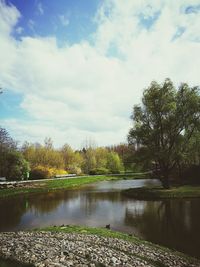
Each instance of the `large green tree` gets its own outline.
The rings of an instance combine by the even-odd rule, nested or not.
[[[29,170],[29,166],[28,162],[24,159],[23,155],[17,150],[17,146],[15,141],[13,140],[5,129],[0,127],[0,176],[4,177],[8,180],[19,180],[27,178],[27,173]]]
[[[140,147],[144,147],[148,156],[151,160],[160,170],[160,177],[164,187],[169,188],[169,177],[179,161],[179,164],[185,152],[188,148],[188,143],[195,131],[199,127],[200,119],[200,104],[199,87],[189,87],[186,83],[182,83],[177,90],[170,79],[166,79],[163,84],[159,84],[155,81],[144,91],[141,105],[134,105],[133,112],[131,117],[134,123],[133,127],[130,129],[128,137],[129,143],[137,142]]]

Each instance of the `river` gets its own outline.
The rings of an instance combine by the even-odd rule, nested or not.
[[[200,258],[200,233],[199,229],[200,221],[200,199],[182,199],[151,201],[145,201],[132,199],[121,195],[120,190],[135,187],[141,187],[149,184],[156,185],[160,182],[156,180],[144,180],[129,180],[105,181],[85,186],[80,189],[72,190],[67,190],[30,195],[21,196],[0,200],[0,231],[11,231],[22,230],[53,225],[63,225],[71,224],[99,227],[103,227],[110,223],[111,229],[133,234],[147,240],[178,250],[195,257]]]

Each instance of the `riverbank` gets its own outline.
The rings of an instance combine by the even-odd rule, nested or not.
[[[1,245],[0,250],[0,257],[13,259],[28,264],[30,263],[37,267],[51,267],[55,266],[60,267],[67,266],[94,267],[113,266],[142,267],[195,267],[200,266],[200,261],[193,258],[188,257],[181,253],[170,250],[139,239],[135,237],[101,228],[90,228],[75,226],[64,226],[60,227],[51,227],[35,231],[17,232],[0,233],[0,241]]]
[[[11,197],[23,194],[29,194],[47,192],[58,190],[67,189],[79,188],[83,185],[98,182],[98,181],[128,179],[144,179],[146,175],[146,174],[135,174],[130,175],[130,174],[126,175],[122,174],[123,175],[107,175],[91,176],[87,176],[71,178],[60,179],[42,180],[43,181],[38,180],[33,182],[24,183],[20,183],[17,187],[13,186],[10,188],[4,188],[0,189],[0,198]]]
[[[192,186],[184,185],[186,186],[174,187],[169,189],[165,189],[161,187],[156,187],[154,188],[150,187],[136,188],[132,188],[122,191],[123,195],[137,199],[148,200],[166,199],[183,198],[199,198],[200,196],[200,186]]]

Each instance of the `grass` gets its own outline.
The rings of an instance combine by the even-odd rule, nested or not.
[[[98,181],[111,180],[119,179],[119,177],[109,176],[90,176],[81,178],[76,178],[68,179],[70,178],[65,179],[49,180],[40,182],[39,180],[35,183],[35,187],[30,186],[29,188],[21,188],[1,189],[0,192],[0,198],[19,195],[19,194],[38,193],[47,192],[56,190],[77,188],[83,185],[96,182]]]
[[[160,187],[155,187],[131,188],[123,191],[122,194],[123,194],[130,197],[138,199],[164,199],[183,198],[196,198],[200,197],[200,186],[192,186],[184,185],[186,186],[174,187],[173,187],[169,189],[164,189]]]
[[[61,226],[53,226],[42,228],[31,230],[34,231],[44,231],[57,232],[70,233],[74,233],[86,235],[96,235],[102,237],[104,237],[115,238],[123,240],[128,241],[135,244],[141,245],[141,244],[149,247],[152,248],[159,250],[164,253],[166,252],[171,253],[180,257],[184,258],[189,261],[191,260],[194,262],[195,258],[193,258],[180,252],[173,250],[169,249],[169,248],[158,245],[145,240],[143,240],[135,236],[124,233],[103,228],[90,227],[73,225],[65,225]],[[145,257],[144,259],[141,255],[143,259],[150,263],[154,263],[156,265],[154,266],[162,267],[167,266],[160,262],[154,261],[153,261]],[[140,257],[137,253],[136,257]]]

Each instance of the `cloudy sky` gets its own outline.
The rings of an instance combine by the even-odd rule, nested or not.
[[[133,105],[140,102],[143,90],[153,80],[161,82],[167,77],[171,78],[177,86],[181,82],[187,82],[191,85],[200,85],[200,0],[101,0],[0,0],[0,85],[4,88],[4,92],[0,97],[0,125],[8,130],[12,137],[20,141],[41,142],[47,137],[52,137],[55,145],[59,146],[64,143],[69,143],[75,148],[80,148],[83,141],[87,138],[95,139],[98,145],[115,144],[126,141],[127,132],[131,124],[130,117]]]

